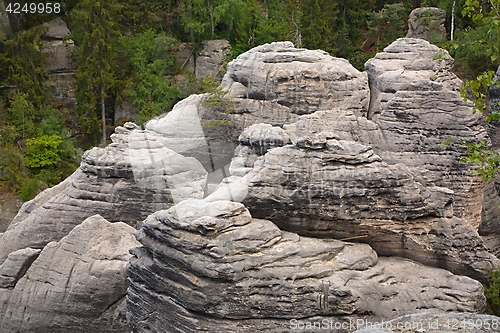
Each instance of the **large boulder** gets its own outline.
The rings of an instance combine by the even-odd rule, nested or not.
[[[370,117],[378,126],[385,139],[371,143],[376,153],[380,155],[384,161],[391,164],[400,163],[422,170],[420,178],[442,187],[446,187],[454,191],[454,215],[468,220],[475,229],[480,228],[484,185],[479,177],[474,176],[475,167],[464,163],[459,163],[459,159],[466,154],[466,145],[484,140],[488,142],[488,136],[483,126],[480,114],[473,114],[471,103],[465,103],[458,92],[463,83],[451,72],[453,60],[446,51],[420,39],[404,38],[394,42],[366,63],[365,67],[370,79],[371,94]]]
[[[469,278],[455,275],[443,270],[424,266],[408,260],[397,258],[379,258],[368,245],[346,243],[334,240],[320,240],[282,231],[270,221],[254,219],[242,204],[226,201],[214,201],[186,200],[166,211],[159,211],[149,217],[136,235],[143,246],[134,250],[128,269],[130,285],[127,295],[127,315],[131,329],[135,332],[254,332],[258,331],[289,332],[298,319],[335,321],[360,319],[381,320],[405,314],[429,310],[479,312],[484,311],[485,303],[481,284]]]
[[[201,49],[198,53],[195,59],[195,76],[197,80],[202,80],[207,77],[219,81],[222,79],[224,71],[224,65],[226,64],[226,60],[231,51],[231,46],[228,40],[209,40],[202,43]]]
[[[408,20],[408,31],[406,37],[409,38],[417,38],[424,39],[433,43],[440,42],[446,40],[446,30],[444,25],[446,17],[446,11],[442,9],[433,7],[422,7],[413,9]]]
[[[43,51],[45,58],[45,69],[49,75],[47,82],[52,95],[52,99],[51,103],[59,107],[65,107],[71,109],[75,109],[77,103],[74,90],[74,86],[76,82],[76,68],[73,55],[74,49],[74,42],[70,39],[65,39],[72,34],[65,23],[61,18],[57,18],[44,24],[46,31],[43,36]]]
[[[32,262],[29,268],[16,277],[15,285],[0,286],[0,332],[107,332],[124,332],[128,329],[125,314],[125,296],[127,288],[125,269],[130,256],[129,249],[138,245],[132,234],[135,229],[122,222],[111,223],[96,215],[87,219],[59,241],[49,243],[41,252],[31,249],[20,250],[9,256],[9,266],[23,268],[28,260]],[[0,274],[4,274],[7,261],[0,268]]]
[[[265,123],[273,125],[281,125],[294,122],[299,115],[339,107],[350,110],[358,115],[367,114],[370,94],[366,73],[362,73],[357,70],[345,59],[331,57],[328,53],[318,50],[296,49],[291,42],[277,42],[269,44],[262,45],[242,54],[228,64],[227,72],[219,88],[228,93],[224,95],[234,103],[233,112],[228,117],[233,123],[237,132],[235,140],[243,129],[257,123]]]

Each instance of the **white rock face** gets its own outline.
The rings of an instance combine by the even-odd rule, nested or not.
[[[446,50],[437,47],[422,39],[410,38],[400,38],[384,49],[384,52],[379,53],[373,58],[366,62],[365,69],[370,78],[370,90],[371,94],[369,118],[372,119],[386,108],[386,103],[393,97],[396,92],[405,90],[414,91],[422,90],[427,91],[435,91],[444,90],[457,91],[464,83],[448,70],[453,68],[453,60]]]
[[[277,42],[259,46],[239,56],[228,64],[228,68],[221,85],[222,89],[228,91],[227,95],[234,103],[237,110],[236,114],[233,118],[244,128],[256,123],[264,122],[272,125],[282,125],[286,123],[292,123],[300,114],[308,114],[321,110],[326,110],[336,107],[342,107],[360,115],[367,113],[369,101],[369,88],[366,73],[362,73],[357,70],[345,59],[331,57],[325,51],[300,49],[294,48],[291,42]]]
[[[3,309],[0,324],[0,332],[122,332],[127,330],[126,320],[123,315],[124,299],[127,287],[125,269],[130,256],[129,249],[138,245],[133,235],[135,229],[121,222],[111,223],[97,215],[87,219],[59,241],[50,243],[46,246],[13,289],[2,289],[0,295],[0,308]]]

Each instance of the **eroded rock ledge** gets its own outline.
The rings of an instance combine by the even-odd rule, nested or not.
[[[290,320],[302,318],[330,318],[336,320],[367,318],[379,320],[396,317],[404,314],[428,310],[479,312],[484,311],[485,303],[481,284],[467,277],[457,276],[440,269],[427,267],[405,259],[379,257],[368,245],[347,243],[335,240],[320,240],[282,231],[270,221],[254,219],[242,204],[226,201],[185,200],[167,211],[160,211],[150,216],[136,234],[143,247],[135,249],[128,270],[130,285],[127,295],[128,320],[134,332],[253,332],[258,331],[287,332],[290,328]]]

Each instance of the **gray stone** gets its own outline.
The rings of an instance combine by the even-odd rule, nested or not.
[[[0,296],[3,311],[0,321],[0,332],[127,332],[127,326],[124,310],[124,300],[127,288],[125,269],[130,256],[128,249],[138,245],[132,234],[135,229],[121,222],[111,223],[96,215],[87,219],[58,242],[52,242],[47,245],[11,291],[3,290]]]
[[[270,148],[282,146],[289,143],[290,139],[284,130],[278,127],[274,127],[268,124],[255,124],[245,129],[238,139],[241,144],[253,147],[259,149],[262,155],[266,153]]]
[[[363,319],[380,320],[396,317],[403,314],[428,310],[481,312],[486,307],[481,284],[469,278],[455,275],[440,269],[426,267],[411,261],[398,258],[379,258],[368,245],[345,243],[340,241],[313,239],[282,231],[269,221],[254,219],[242,204],[225,201],[210,202],[195,200],[186,200],[166,211],[157,212],[148,218],[136,236],[143,246],[133,250],[128,271],[130,285],[127,295],[127,317],[133,332],[257,332],[289,332],[295,323],[307,321]]]
[[[32,263],[37,258],[41,251],[40,249],[24,248],[10,253],[5,261],[0,267],[0,288],[10,288],[14,287],[17,282],[26,272]]]
[[[400,38],[391,44],[373,58],[366,62],[365,69],[370,79],[370,110],[368,116],[370,120],[386,108],[386,104],[394,95],[397,91],[410,90],[432,90],[436,91],[445,90],[458,91],[463,82],[449,71],[453,66],[454,61],[447,51],[439,48],[422,39],[408,38]]]
[[[113,143],[105,148],[94,148],[84,154],[80,168],[71,176],[56,186],[41,193],[34,199],[24,204],[6,232],[0,236],[0,262],[4,261],[10,252],[27,247],[42,248],[51,241],[57,241],[66,235],[76,226],[92,215],[99,214],[111,222],[123,221],[134,227],[138,226],[147,215],[157,210],[170,207],[174,203],[188,197],[203,198],[206,184],[207,173],[198,161],[193,158],[182,156],[162,145],[157,134],[140,130],[128,123],[129,129],[119,127],[112,137]]]
[[[444,26],[446,15],[446,11],[442,9],[433,7],[422,7],[413,9],[408,20],[408,31],[406,37],[409,38],[420,38],[434,43],[446,40],[446,30]]]
[[[74,42],[70,39],[64,40],[71,34],[66,24],[60,17],[44,24],[48,30],[46,32],[43,37],[43,52],[45,56],[45,68],[49,75],[49,77],[46,83],[50,88],[52,98],[51,104],[59,108],[63,107],[72,110],[76,108],[76,99],[74,90],[74,86],[76,81],[76,68],[73,56]]]
[[[44,33],[44,37],[50,39],[54,39],[61,40],[66,37],[67,37],[72,34],[71,33],[66,24],[60,17],[58,17],[53,20],[49,22],[44,23],[44,27],[48,30]]]
[[[407,257],[428,265],[445,268],[455,273],[469,275],[486,282],[486,272],[500,264],[499,260],[488,252],[477,232],[467,221],[453,216],[452,199],[455,193],[446,188],[424,185],[415,179],[414,170],[401,164],[390,165],[383,162],[369,147],[355,142],[331,139],[327,141],[327,148],[311,149],[288,146],[272,149],[263,157],[254,163],[254,169],[242,178],[235,177],[224,184],[204,200],[241,200],[256,218],[270,219],[282,229],[304,235],[324,238],[351,239],[369,243],[379,254],[389,256],[393,255]]]
[[[179,43],[177,51],[175,52],[176,60],[176,64],[182,72],[183,71],[191,73],[194,73],[195,64],[195,60],[193,54],[191,45],[188,43]]]
[[[468,220],[474,228],[478,229],[481,219],[483,190],[484,186],[479,177],[473,176],[476,167],[458,162],[461,156],[466,154],[466,145],[488,139],[487,134],[482,125],[481,115],[472,113],[472,104],[463,102],[458,91],[462,83],[450,70],[453,65],[453,60],[445,50],[440,49],[424,40],[407,38],[397,40],[366,63],[365,67],[370,79],[371,99],[369,116],[373,122],[377,124],[384,140],[370,141],[366,143],[373,146],[375,152],[381,156],[384,161],[390,164],[401,163],[422,171],[419,179],[423,182],[430,182],[442,187],[446,187],[454,191],[454,215]],[[441,88],[437,90],[428,90],[425,83],[439,83]],[[361,134],[365,139],[368,134]],[[419,86],[414,83],[423,82]]]
[[[367,113],[369,98],[368,80],[365,74],[358,71],[344,59],[331,57],[325,51],[300,49],[294,48],[291,42],[276,42],[259,46],[243,54],[228,64],[227,72],[221,84],[221,89],[229,92],[225,95],[234,102],[236,111],[230,118],[236,125],[241,133],[243,129],[253,124],[262,122],[274,125],[281,125],[294,122],[298,115],[312,113],[319,110],[326,110],[336,107],[340,107],[350,110],[359,115]]]
[[[202,80],[206,77],[209,77],[220,82],[224,73],[226,60],[231,51],[231,46],[227,40],[209,40],[202,43],[202,47],[196,57],[195,68],[195,76],[197,80]]]

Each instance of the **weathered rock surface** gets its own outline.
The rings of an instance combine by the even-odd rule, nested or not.
[[[231,52],[231,46],[228,40],[209,40],[202,43],[202,47],[195,59],[195,76],[197,80],[202,80],[207,77],[220,81],[222,78],[227,57]]]
[[[406,37],[409,38],[420,38],[432,42],[432,43],[446,40],[446,30],[444,26],[446,15],[446,11],[442,9],[433,7],[422,7],[413,9],[408,20],[408,31]]]
[[[121,222],[111,223],[96,215],[87,219],[59,241],[49,243],[41,252],[30,249],[15,251],[15,256],[25,261],[39,254],[37,258],[12,289],[0,288],[0,306],[2,310],[0,322],[0,332],[127,332],[127,326],[124,309],[127,286],[125,275],[125,268],[130,256],[129,249],[138,245],[132,234],[135,229]],[[5,270],[6,264],[15,261],[13,254],[0,268],[1,275]]]
[[[464,219],[454,217],[452,208],[453,192],[446,188],[424,185],[416,180],[413,170],[401,164],[387,165],[370,147],[351,141],[327,139],[321,134],[307,139],[302,137],[296,140],[298,147],[290,145],[270,150],[254,163],[254,168],[244,176],[229,178],[212,194],[204,200],[210,201],[223,199],[243,202],[256,218],[270,219],[282,229],[309,236],[340,239],[347,238],[369,243],[381,255],[395,255],[410,258],[425,264],[448,269],[457,274],[465,274],[484,281],[486,271],[499,265],[500,261],[489,253],[475,229]],[[322,148],[317,141],[324,143]]]
[[[114,143],[105,148],[94,148],[84,154],[81,166],[74,174],[58,185],[45,191],[29,202],[25,203],[5,233],[0,236],[0,263],[4,261],[9,253],[27,247],[42,248],[51,241],[58,241],[84,220],[92,215],[99,214],[111,222],[122,221],[136,228],[146,216],[157,210],[170,207],[174,203],[188,197],[203,198],[207,174],[199,162],[193,158],[184,157],[165,147],[159,140],[156,134],[136,129],[133,124],[128,124],[129,129],[122,127],[117,128],[116,133],[112,137]]]
[[[229,91],[226,96],[234,102],[236,112],[229,117],[240,133],[245,128],[256,123],[267,123],[273,125],[281,125],[294,122],[298,115],[312,113],[319,110],[326,110],[341,106],[359,115],[367,113],[369,100],[369,88],[366,74],[358,71],[344,59],[331,57],[324,51],[316,50],[296,49],[291,42],[277,42],[259,46],[239,56],[228,64],[227,72],[221,84],[221,89]]]
[[[235,332],[253,332],[257,331],[288,332],[294,318],[313,318],[339,320],[355,318],[387,319],[403,314],[428,310],[481,312],[485,307],[481,284],[471,279],[455,275],[440,269],[426,267],[411,261],[397,258],[379,258],[368,245],[343,243],[335,240],[318,240],[282,231],[269,221],[252,218],[242,204],[225,201],[210,202],[195,200],[186,200],[166,211],[160,211],[148,217],[137,236],[143,247],[135,249],[128,268],[130,285],[127,296],[127,316],[133,332],[210,332],[214,331]]]
[[[25,248],[14,252],[10,253],[7,259],[0,267],[0,288],[10,288],[14,287],[17,282],[26,272],[32,263],[37,258],[41,251],[40,249]]]
[[[437,47],[422,39],[408,38],[400,38],[387,47],[373,58],[366,62],[365,69],[369,76],[371,97],[369,118],[373,118],[377,114],[386,109],[386,103],[399,91],[425,91],[429,92],[445,90],[458,91],[463,82],[450,72],[453,67],[453,60],[446,50]]]
[[[48,30],[43,37],[43,52],[45,56],[45,70],[50,74],[46,84],[51,87],[52,99],[51,104],[72,109],[76,108],[76,99],[73,87],[76,81],[76,68],[72,54],[74,46],[74,42],[70,39],[66,40],[63,39],[71,34],[65,22],[60,17],[44,24]]]
[[[483,189],[484,185],[478,177],[471,176],[475,167],[458,162],[459,158],[465,154],[465,145],[487,139],[487,134],[483,127],[480,115],[472,113],[471,104],[463,102],[458,92],[462,83],[450,70],[453,65],[453,60],[446,51],[438,48],[421,39],[399,39],[364,65],[369,76],[371,93],[370,116],[381,130],[384,140],[371,142],[375,152],[381,156],[384,161],[390,164],[401,163],[423,171],[420,178],[454,191],[454,216],[466,218],[477,230],[481,221]]]

